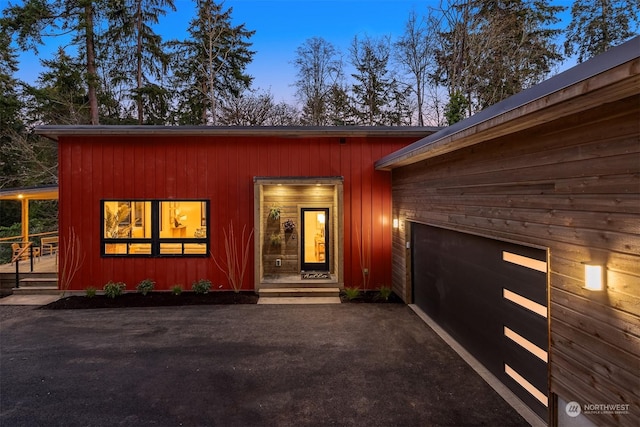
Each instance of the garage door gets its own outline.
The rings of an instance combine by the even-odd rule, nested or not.
[[[547,420],[548,404],[548,385],[547,252],[543,250],[415,223],[411,227],[413,302],[425,312],[543,419]]]

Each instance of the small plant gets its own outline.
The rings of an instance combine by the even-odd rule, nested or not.
[[[286,233],[290,233],[294,231],[295,227],[295,224],[293,220],[289,219],[288,219],[283,223],[283,227]]]
[[[281,244],[282,240],[282,238],[280,234],[278,233],[272,233],[270,236],[270,244],[273,246],[278,246]]]
[[[154,288],[155,282],[151,279],[147,278],[138,283],[136,290],[143,295],[146,296],[148,292],[151,292]]]
[[[384,286],[381,286],[378,291],[378,298],[384,300],[384,301],[388,301],[392,293],[392,289],[388,287]]]
[[[349,301],[359,297],[360,296],[360,292],[359,288],[345,288],[344,291],[346,297]]]
[[[174,285],[172,288],[172,294],[177,296],[181,294],[183,290],[181,285]]]
[[[109,281],[103,288],[105,295],[110,298],[114,298],[122,295],[126,287],[126,285],[122,282],[117,282]]]
[[[211,288],[211,281],[205,279],[201,279],[192,283],[192,289],[195,293],[200,294],[204,294],[208,293]]]
[[[87,298],[92,298],[96,296],[97,290],[95,287],[87,287],[85,290],[85,294]]]
[[[279,206],[273,205],[270,208],[269,217],[270,219],[275,220],[279,220],[280,218],[281,209]]]

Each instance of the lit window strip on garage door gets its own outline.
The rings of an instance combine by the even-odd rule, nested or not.
[[[520,295],[507,289],[503,289],[503,297],[508,300],[547,319],[547,307]],[[548,354],[547,352],[509,328],[504,326],[504,335],[546,363],[548,363]],[[505,362],[504,366],[505,372],[508,375],[545,406],[548,406],[548,396],[540,391]],[[509,252],[503,251],[503,260],[518,265],[545,273],[547,273],[547,263],[545,262]]]

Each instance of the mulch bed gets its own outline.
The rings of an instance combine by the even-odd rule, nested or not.
[[[379,293],[376,291],[368,291],[366,292],[361,292],[358,297],[351,299],[347,298],[344,292],[341,292],[340,297],[342,303],[382,303],[405,304],[395,293],[391,293],[388,299],[386,300],[380,297]]]
[[[39,308],[46,310],[87,309],[113,308],[144,307],[181,306],[228,304],[256,304],[259,298],[254,292],[245,292],[219,291],[200,294],[186,290],[179,295],[168,292],[151,292],[146,295],[139,293],[126,293],[115,298],[110,298],[104,295],[97,295],[91,298],[77,295],[63,298]],[[402,305],[403,301],[393,292],[387,300],[381,299],[377,291],[361,292],[358,297],[349,300],[343,292],[340,297],[342,303],[398,303]]]
[[[258,296],[252,292],[211,292],[204,294],[198,294],[186,291],[177,296],[170,292],[153,292],[143,295],[140,293],[126,293],[115,298],[110,298],[103,295],[97,295],[91,298],[84,296],[71,296],[63,298],[40,308],[42,309],[56,310],[61,309],[88,309],[111,308],[142,307],[181,306],[227,304],[256,304],[258,300]]]

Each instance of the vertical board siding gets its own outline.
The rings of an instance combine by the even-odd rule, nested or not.
[[[342,176],[344,180],[344,265],[346,286],[361,286],[360,262],[353,227],[368,227],[372,237],[371,273],[370,284],[376,286],[391,282],[390,247],[391,223],[382,219],[389,215],[391,184],[390,173],[373,170],[374,161],[415,141],[413,137],[348,137],[343,145],[337,137],[291,138],[265,137],[149,136],[62,136],[59,142],[60,172],[60,231],[74,227],[85,253],[85,258],[69,289],[83,290],[90,286],[100,288],[111,279],[126,282],[128,290],[133,290],[139,281],[148,277],[155,280],[157,289],[167,290],[177,283],[188,289],[193,281],[203,278],[211,279],[216,288],[230,289],[223,274],[209,258],[100,258],[100,201],[104,199],[210,199],[211,253],[219,256],[224,253],[223,231],[232,222],[238,235],[245,225],[247,234],[253,226],[253,177],[258,176],[282,177],[301,176]],[[254,263],[252,258],[245,274],[243,289],[253,289]],[[61,254],[68,243],[61,232]]]
[[[574,400],[584,404],[630,404],[629,415],[587,414],[597,424],[636,425],[640,423],[640,268],[640,133],[638,121],[640,106],[637,95],[562,119],[540,124],[530,129],[488,141],[447,154],[392,170],[394,213],[401,218],[401,227],[393,232],[392,274],[395,292],[410,302],[412,297],[407,271],[408,263],[405,246],[409,220],[508,241],[549,248],[551,391],[570,401]],[[604,294],[584,290],[584,261],[597,261],[606,266],[608,287]]]

